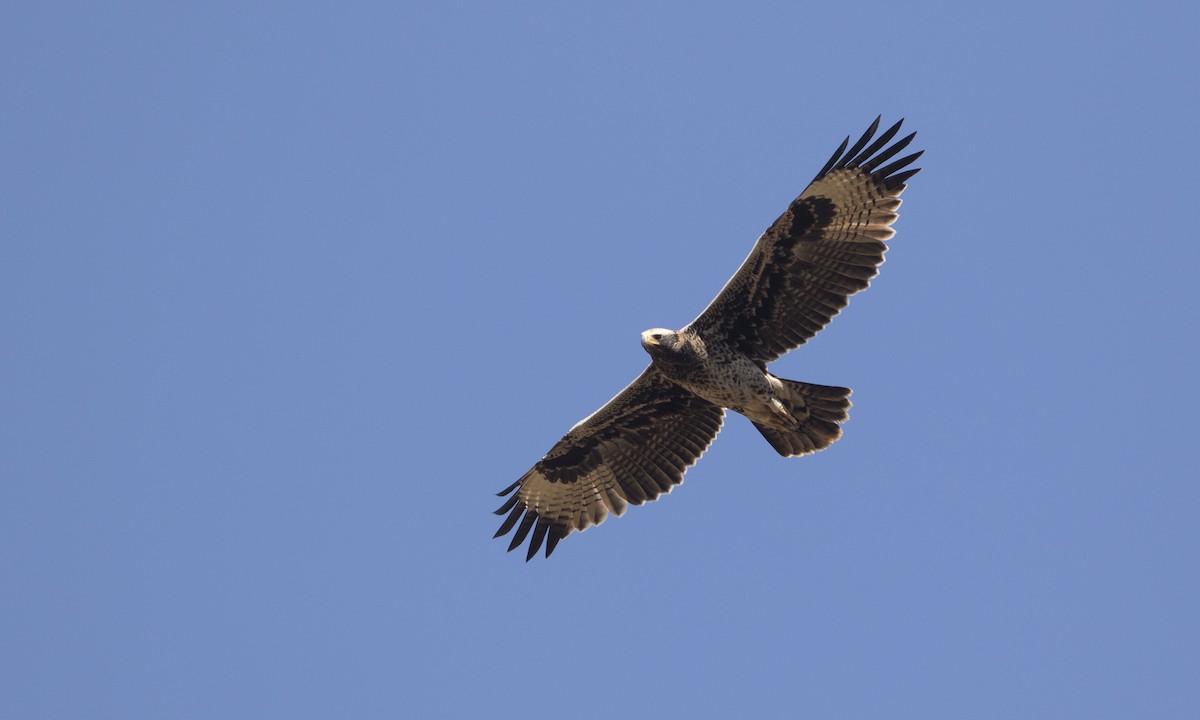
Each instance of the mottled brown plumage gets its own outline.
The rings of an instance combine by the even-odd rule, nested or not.
[[[887,146],[900,130],[901,120],[873,141],[879,117],[850,150],[848,137],[813,181],[759,239],[741,267],[700,316],[682,330],[651,329],[641,335],[652,363],[636,380],[596,412],[575,426],[529,471],[500,494],[509,498],[495,513],[507,516],[495,537],[516,529],[509,551],[530,537],[527,560],[545,543],[547,557],[565,535],[602,523],[610,514],[621,515],[629,504],[639,505],[671,490],[718,434],[726,408],[747,416],[777,452],[785,457],[818,451],[838,439],[849,408],[850,389],[779,379],[767,371],[766,364],[810,339],[847,304],[849,296],[867,287],[882,261],[907,181],[920,169],[905,169],[922,153],[916,152],[885,165],[911,143],[915,132]]]

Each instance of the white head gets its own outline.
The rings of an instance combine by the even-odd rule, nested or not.
[[[646,351],[652,354],[659,351],[666,350],[674,350],[679,344],[678,332],[662,328],[652,328],[641,333],[641,344]]]

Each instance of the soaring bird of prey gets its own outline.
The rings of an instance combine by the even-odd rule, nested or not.
[[[650,365],[612,400],[570,429],[539,462],[499,495],[509,497],[495,514],[507,515],[495,537],[517,530],[508,549],[513,550],[530,537],[527,562],[544,543],[547,558],[566,535],[601,523],[611,514],[622,515],[629,504],[640,505],[672,490],[718,434],[727,408],[746,416],[780,455],[788,457],[820,451],[841,437],[840,424],[848,419],[850,389],[781,379],[768,372],[767,364],[816,335],[878,273],[907,181],[921,169],[909,169],[921,151],[888,163],[912,142],[915,132],[889,145],[900,129],[903,119],[873,140],[881,119],[877,119],[850,149],[848,136],[805,190],[758,239],[746,260],[707,308],[682,330],[652,329],[642,332],[641,343],[651,359]]]

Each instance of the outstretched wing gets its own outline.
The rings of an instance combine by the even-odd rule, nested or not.
[[[632,383],[600,409],[571,429],[539,462],[499,496],[512,495],[495,513],[508,515],[494,537],[499,537],[518,527],[508,551],[518,547],[533,529],[526,560],[533,558],[545,539],[547,558],[565,535],[603,522],[610,513],[620,516],[629,504],[640,505],[669,491],[682,481],[685,470],[699,458],[718,433],[723,420],[723,409],[672,383],[651,365]]]
[[[883,165],[911,143],[915,132],[885,148],[900,129],[901,120],[871,143],[879,124],[879,117],[847,152],[848,138],[841,145],[815,179],[759,239],[744,263],[713,301],[689,327],[707,338],[720,338],[764,364],[809,340],[846,306],[849,296],[867,287],[884,259],[885,243],[895,232],[891,229],[906,181],[920,170],[907,168],[922,152],[917,152]]]

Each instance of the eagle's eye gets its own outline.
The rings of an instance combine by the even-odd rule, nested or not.
[[[661,341],[664,336],[663,333],[654,333],[650,336],[655,342]]]

